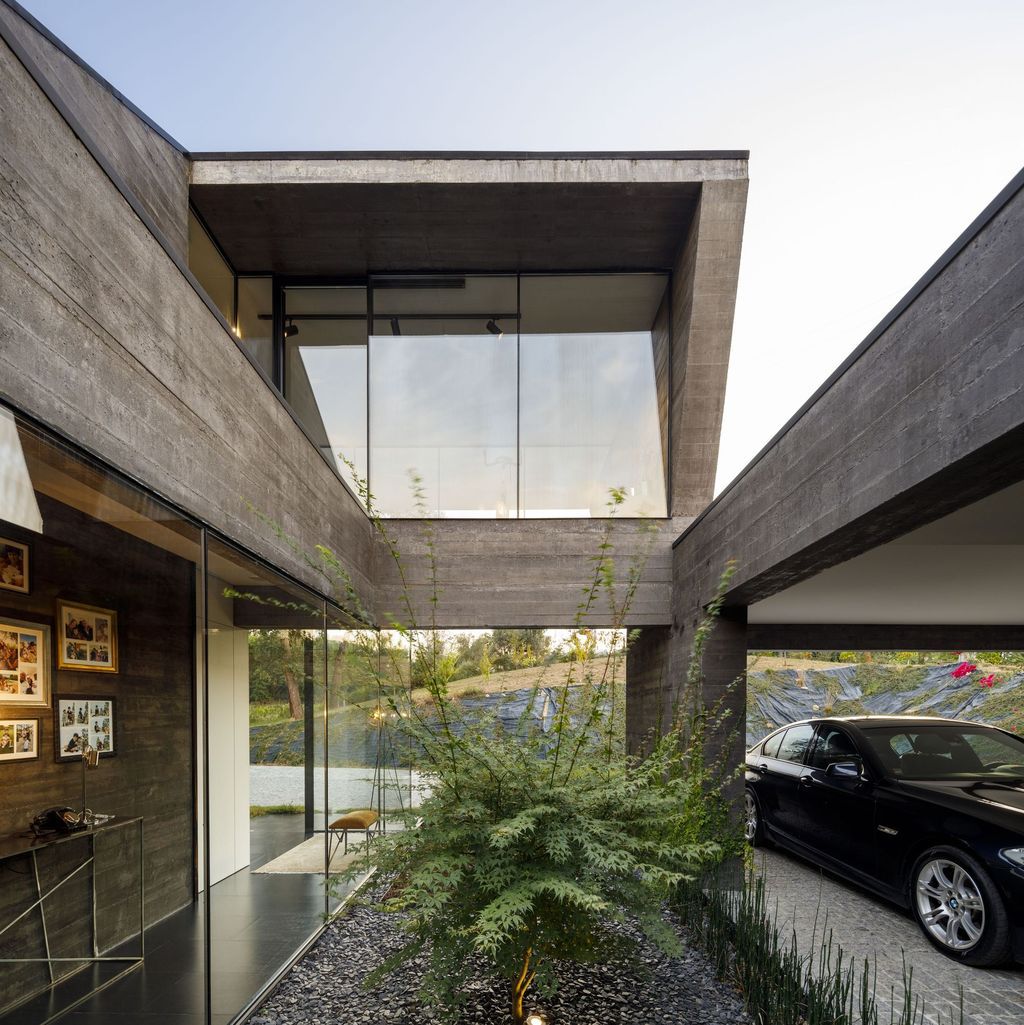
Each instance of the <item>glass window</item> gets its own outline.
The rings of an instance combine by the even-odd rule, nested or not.
[[[1015,780],[1024,775],[1024,740],[984,726],[965,726],[937,724],[914,728],[873,727],[864,730],[872,749],[890,774],[900,778],[925,780],[958,779],[972,779],[999,781]]]
[[[504,518],[516,515],[516,391],[517,337],[516,277],[385,279],[372,282],[374,323],[370,346],[370,483],[380,512],[391,517]],[[420,477],[424,509],[419,509],[409,478]]]
[[[779,759],[794,762],[803,762],[806,756],[812,740],[814,731],[812,725],[806,724],[792,727],[786,732],[777,756]]]
[[[325,602],[213,537],[207,543],[208,810],[210,827],[209,904],[211,931],[218,938],[210,952],[210,977],[213,1005],[226,1015],[239,1012],[256,994],[265,980],[265,972],[300,947],[321,921],[327,908],[324,884],[328,837],[324,830]]]
[[[655,370],[653,329],[663,302],[667,281],[666,275],[634,275],[522,276],[521,283],[520,405],[520,510],[526,517],[598,517],[608,515],[609,489],[623,488],[626,497],[618,516],[666,516],[667,510],[664,459]]]
[[[774,758],[778,757],[778,753],[785,731],[780,731],[779,733],[765,741],[763,749],[764,756]]]
[[[207,294],[230,324],[235,323],[234,300],[234,274],[221,252],[194,213],[189,210],[189,249],[188,260],[189,268]]]
[[[846,732],[835,727],[820,727],[809,764],[816,768],[824,770],[831,764],[838,762],[859,761],[861,756],[852,740]]]
[[[243,349],[248,352],[269,378],[273,380],[273,301],[272,278],[268,276],[240,276],[237,280],[238,307],[237,311],[236,334]]]
[[[363,479],[367,477],[367,307],[366,288],[360,287],[287,287],[284,291],[285,397],[328,460],[333,463],[354,491],[358,491],[350,463],[355,467],[355,475]]]

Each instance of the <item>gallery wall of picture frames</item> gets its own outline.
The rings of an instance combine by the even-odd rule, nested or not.
[[[59,598],[56,607],[56,638],[49,623],[27,620],[0,613],[0,763],[38,759],[42,740],[42,720],[31,716],[31,710],[52,708],[54,719],[54,755],[57,762],[79,761],[86,746],[96,749],[102,758],[117,754],[116,697],[60,693],[52,677],[54,641],[56,649],[56,669],[118,674],[117,610]],[[0,590],[25,595],[31,594],[31,545],[0,536]]]

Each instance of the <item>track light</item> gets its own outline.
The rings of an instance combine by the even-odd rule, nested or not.
[[[491,318],[486,324],[486,329],[491,333],[499,338],[503,337],[503,331],[496,322],[495,318]]]
[[[390,320],[391,331],[393,336],[400,336],[401,334],[399,319],[398,317],[392,317]]]
[[[298,325],[291,321],[287,322],[283,332],[285,338],[293,337],[299,333],[299,329]]]

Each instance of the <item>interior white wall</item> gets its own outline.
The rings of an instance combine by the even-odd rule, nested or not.
[[[215,883],[250,864],[249,692],[248,631],[234,627],[231,600],[222,596],[226,584],[211,575],[208,588],[207,609],[209,628],[207,643],[210,730],[209,737],[209,757],[211,882]]]

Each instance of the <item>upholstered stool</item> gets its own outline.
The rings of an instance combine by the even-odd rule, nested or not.
[[[358,809],[343,815],[329,824],[328,829],[337,843],[331,847],[328,862],[328,870],[339,845],[344,844],[343,854],[347,855],[348,832],[353,831],[365,832],[368,852],[372,829],[379,819],[379,815],[377,811],[370,809]],[[337,838],[341,833],[341,839]]]

